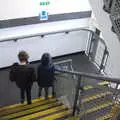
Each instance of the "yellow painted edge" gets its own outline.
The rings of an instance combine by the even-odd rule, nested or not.
[[[25,104],[22,104],[20,103],[7,106],[4,106],[0,108],[0,111],[4,111],[3,110],[14,108],[17,107],[21,106],[20,107],[24,106],[27,102],[25,100]],[[32,100],[32,104],[33,103],[43,100],[43,98],[39,98]]]
[[[84,90],[88,90],[93,88],[93,86],[89,85],[88,85],[84,87]]]
[[[107,85],[111,82],[105,81],[101,81],[103,82],[99,82],[98,85]]]
[[[106,92],[104,93],[96,94],[96,95],[88,97],[82,100],[83,103],[91,101],[102,97],[108,95],[112,93],[110,92]]]
[[[17,107],[13,109],[10,109],[3,111],[0,112],[0,116],[5,116],[3,115],[11,114],[15,112],[19,112],[19,111],[27,109],[25,110],[30,109],[33,107],[37,107],[37,104],[39,106],[43,104],[47,104],[47,102],[56,102],[56,99],[47,99],[49,100],[42,101],[36,102],[38,103],[33,103],[29,105],[26,105],[21,107]]]
[[[57,111],[65,109],[65,106],[63,105],[59,106],[43,111],[39,112],[34,114],[28,115],[27,116],[16,119],[17,120],[27,120],[35,118],[40,117],[44,115],[46,115],[50,113],[57,112]]]
[[[53,106],[62,104],[58,102],[54,102],[56,103],[53,103],[41,106],[34,108],[26,110],[20,112],[14,113],[4,117],[3,118],[10,119],[14,118],[13,119],[16,117],[20,117],[27,114],[32,114],[34,112],[38,112],[39,110],[46,109]]]
[[[0,112],[4,110],[13,108],[17,107],[21,106],[20,107],[24,106],[27,102],[25,100],[25,104],[18,103],[16,104],[6,106],[0,107]],[[42,97],[34,99],[33,98],[32,103],[38,102],[45,99],[43,98],[45,97]],[[49,96],[49,98],[52,98],[52,96]]]
[[[105,81],[101,81],[103,82],[99,82],[96,84],[101,86],[104,85],[107,85],[111,82]],[[88,90],[94,88],[92,85],[86,85],[84,88],[84,90]]]
[[[104,120],[112,118],[112,115],[110,114],[106,114],[106,115],[98,118],[95,120]]]
[[[93,108],[86,111],[85,113],[88,114],[96,111],[104,108],[108,106],[113,105],[113,103],[112,102],[108,102],[108,103],[103,104],[99,106],[93,107]]]
[[[72,113],[72,110],[69,110],[62,112],[49,116],[43,118],[41,119],[43,120],[52,120],[63,117],[64,116],[68,114]],[[42,120],[40,119],[38,119],[38,120]]]

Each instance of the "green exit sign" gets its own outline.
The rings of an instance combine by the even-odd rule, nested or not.
[[[42,6],[51,4],[50,3],[49,1],[44,1],[46,2],[40,2],[41,7]]]

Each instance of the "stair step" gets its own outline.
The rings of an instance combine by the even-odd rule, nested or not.
[[[98,85],[104,85],[102,86],[107,85],[111,82],[105,81],[101,81],[103,82],[99,82]]]
[[[44,98],[38,98],[40,99],[36,99],[32,100],[32,104],[28,105],[27,105],[25,101],[25,104],[18,104],[2,107],[0,109],[0,120],[42,120],[64,120],[62,119],[69,120],[80,120],[80,117],[71,117],[72,111],[71,109],[66,109],[66,107],[61,103],[55,99],[51,98],[47,100],[44,100]],[[82,103],[88,104],[89,103],[92,101],[100,100],[108,95],[108,96],[113,93],[109,92],[106,92],[102,91],[98,88],[94,88],[94,86],[88,85],[84,87],[85,93],[88,93],[91,91],[92,94],[91,95],[89,94],[90,97],[84,98],[83,97]],[[99,111],[103,109],[113,105],[112,101],[107,103],[102,103],[102,106],[101,104],[92,108],[93,109],[88,109],[86,110],[85,114],[90,115],[92,112],[92,114],[97,111]],[[103,81],[102,82],[98,82],[97,85],[102,86],[109,84],[109,82]],[[109,118],[109,113],[107,116],[107,114],[103,117],[101,117],[101,120],[107,119],[108,116]],[[84,114],[84,113],[80,113],[80,116],[83,116]],[[100,120],[100,116],[99,118],[96,120]],[[90,90],[94,89],[93,91]],[[92,95],[93,93],[95,95]],[[96,93],[97,91],[97,95]]]
[[[81,103],[81,107],[85,110],[91,109],[91,108],[105,104],[107,102],[113,102],[111,98],[112,97],[108,95],[107,97],[107,95],[104,97],[102,97],[95,99],[92,100],[84,103]]]
[[[106,93],[102,93],[91,96],[83,99],[82,102],[83,103],[87,102],[98,99],[102,97],[106,97],[104,96],[112,94],[111,92],[104,92]]]
[[[0,112],[6,110],[18,107],[23,107],[24,105],[24,104],[18,103],[16,104],[6,106],[0,107]],[[33,100],[32,99],[32,103],[38,102],[44,99],[42,98],[38,98]],[[25,104],[27,103],[25,100]]]
[[[22,107],[26,105],[27,103],[27,102],[26,100],[24,104],[19,103],[11,105],[0,107],[0,112],[6,110],[15,108],[20,107]],[[44,101],[44,97],[39,97],[41,98],[34,99],[32,100],[32,104],[37,102]],[[48,97],[51,98],[51,96]]]
[[[15,119],[16,120],[35,120],[42,119],[43,120],[43,117],[45,117],[48,116],[46,117],[53,116],[53,112],[54,114],[60,111],[64,111],[64,113],[66,109],[64,105],[60,105],[62,106],[59,106],[52,108],[42,111],[29,115],[19,118]]]
[[[97,106],[92,107],[94,108],[89,109],[84,112],[80,113],[81,118],[83,117],[81,116],[87,115],[88,117],[88,115],[99,111],[108,107],[112,106],[113,104],[113,102],[108,102],[101,105]]]
[[[100,81],[102,82],[98,82],[97,85],[102,86],[107,85],[111,82],[105,81]],[[84,87],[84,91],[85,90],[93,89],[95,87],[91,85],[87,85]]]
[[[54,120],[62,117],[66,115],[72,114],[72,110],[68,110],[63,112],[62,112],[49,116],[42,118],[42,119],[43,120]],[[38,119],[36,120],[42,120],[40,119]]]
[[[103,116],[96,119],[97,120],[109,120],[113,117],[112,116],[111,114],[107,114]]]
[[[93,86],[91,85],[86,85],[84,88],[84,90],[88,90],[93,88]]]
[[[38,112],[40,112],[54,107],[59,106],[62,104],[58,102],[54,102],[52,103],[46,104],[41,106],[37,106],[33,108],[25,110],[19,112],[13,113],[6,115],[3,117],[2,118],[10,119],[14,119],[28,115]]]
[[[103,104],[99,106],[93,107],[93,108],[86,111],[85,113],[88,114],[99,110],[109,106],[113,105],[113,102],[110,102]]]
[[[110,106],[108,106],[104,108],[94,112],[90,113],[86,115],[85,116],[86,119],[90,118],[88,119],[92,120],[95,120],[100,117],[102,116],[106,116],[105,115],[110,113],[112,107]]]
[[[50,99],[46,100],[41,100],[33,103],[29,105],[24,105],[18,106],[13,108],[13,106],[10,110],[10,108],[2,111],[0,113],[0,117],[7,115],[12,114],[23,111],[24,110],[30,109],[41,106],[42,105],[50,104],[51,103],[56,102],[56,99]]]

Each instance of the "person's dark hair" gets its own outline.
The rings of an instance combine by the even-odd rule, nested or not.
[[[28,53],[25,51],[20,51],[18,55],[18,58],[20,62],[26,61],[27,63],[28,61],[29,56]]]
[[[41,64],[45,66],[51,65],[52,63],[52,58],[49,53],[44,53],[42,56],[41,60]]]

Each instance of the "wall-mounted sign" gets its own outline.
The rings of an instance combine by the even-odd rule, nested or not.
[[[50,5],[50,1],[48,0],[41,0],[39,1],[39,5],[40,19],[41,21],[46,20],[48,20],[48,14]]]
[[[40,18],[41,22],[43,20],[48,20],[48,12],[46,11],[41,11],[40,14]]]

